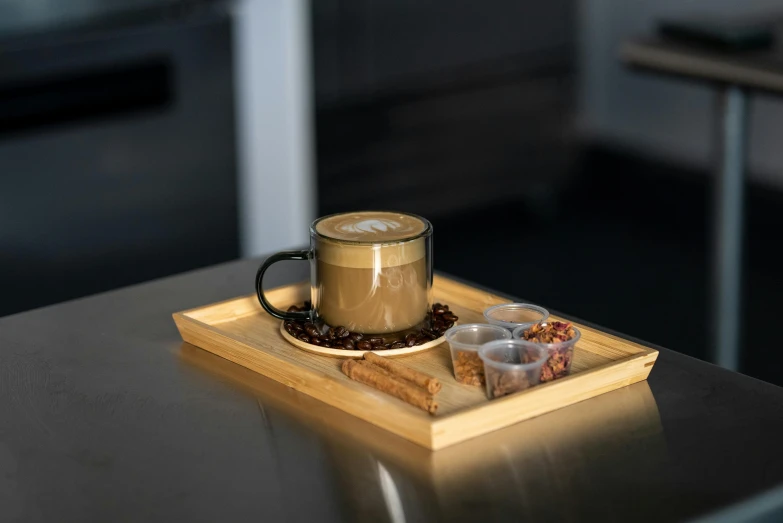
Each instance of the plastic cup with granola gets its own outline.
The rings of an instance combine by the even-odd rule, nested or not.
[[[542,369],[548,358],[548,352],[543,348],[535,344],[516,339],[489,342],[480,348],[478,354],[484,364],[487,397],[491,399],[515,393],[537,385],[540,381]]]
[[[555,321],[549,321],[536,324],[528,328],[517,328],[513,334],[514,338],[533,343],[547,350],[549,356],[542,369],[541,382],[548,382],[569,375],[573,360],[574,348],[581,335],[580,331],[569,322]]]
[[[496,340],[511,339],[511,334],[507,329],[489,324],[466,324],[453,327],[446,331],[445,337],[450,346],[455,379],[462,384],[480,386],[484,384],[484,366],[478,355],[478,350],[483,344]]]
[[[546,321],[549,316],[549,312],[542,307],[536,305],[525,303],[504,303],[488,308],[483,313],[487,323],[500,326],[512,331],[521,327],[528,328],[538,323]]]

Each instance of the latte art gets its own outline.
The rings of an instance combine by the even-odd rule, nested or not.
[[[391,231],[395,231],[401,228],[402,226],[399,222],[387,219],[369,219],[354,223],[346,223],[339,226],[338,229],[344,233],[368,233],[372,234],[377,233],[385,233]]]
[[[416,216],[389,212],[359,212],[338,215],[327,217],[317,222],[315,229],[317,233],[331,239],[347,241],[372,242],[397,241],[413,238],[424,231],[427,227],[424,221]]]

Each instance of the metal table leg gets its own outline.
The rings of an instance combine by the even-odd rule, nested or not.
[[[719,174],[716,186],[715,217],[716,231],[714,260],[715,266],[713,328],[714,335],[712,361],[728,369],[737,370],[739,365],[739,343],[742,254],[744,168],[746,153],[746,136],[748,105],[748,94],[739,87],[729,86],[720,94],[720,124],[718,137],[719,153]]]

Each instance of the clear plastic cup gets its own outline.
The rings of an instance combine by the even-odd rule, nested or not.
[[[521,327],[528,328],[533,325],[547,320],[549,316],[549,312],[545,309],[536,305],[524,303],[510,303],[493,306],[484,311],[484,316],[488,323],[500,326],[512,331]]]
[[[578,328],[572,326],[575,332],[575,336],[571,339],[566,341],[555,343],[537,343],[524,340],[524,332],[528,327],[521,327],[514,330],[513,334],[513,338],[528,344],[542,347],[548,352],[548,358],[542,370],[541,381],[546,382],[569,375],[572,366],[574,349],[576,344],[582,335]]]
[[[493,325],[485,324],[466,324],[452,327],[446,331],[445,337],[450,346],[455,379],[460,383],[477,386],[481,386],[484,382],[484,370],[482,362],[478,355],[478,350],[483,344],[497,340],[511,340],[511,334],[507,329]]]
[[[543,366],[547,360],[548,355],[545,349],[524,341],[511,339],[489,342],[480,348],[478,354],[484,365],[487,397],[491,399],[511,394],[537,385],[540,381]]]

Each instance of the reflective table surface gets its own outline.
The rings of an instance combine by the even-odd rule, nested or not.
[[[170,314],[250,292],[258,260],[244,260],[0,319],[0,521],[485,521],[580,521],[587,520],[672,521],[718,517],[727,510],[775,518],[781,514],[774,491],[783,481],[783,389],[663,349],[648,380],[433,453],[232,363],[180,341]],[[267,287],[304,279],[304,267],[286,263],[267,276]],[[767,501],[762,515],[754,510],[760,497]]]

